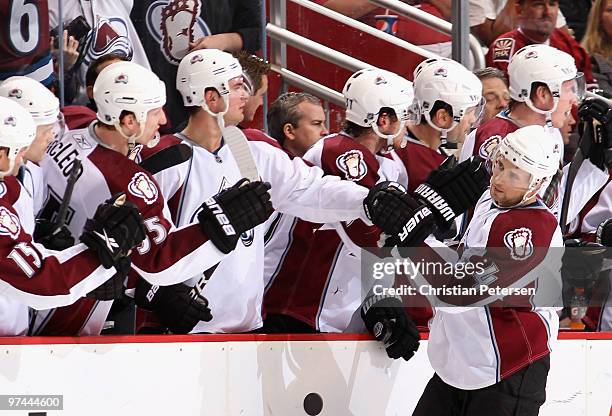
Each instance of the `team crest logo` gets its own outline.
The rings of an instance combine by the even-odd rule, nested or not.
[[[19,221],[17,216],[4,207],[0,207],[0,235],[10,236],[13,239],[17,239],[21,229]]]
[[[351,150],[339,156],[336,161],[337,167],[344,173],[347,180],[354,181],[360,181],[367,173],[367,166],[364,160],[362,152],[358,150]]]
[[[157,40],[160,45],[161,51],[168,62],[178,65],[181,60],[189,51],[189,44],[202,37],[211,35],[211,31],[200,16],[202,5],[202,0],[159,0],[152,3],[148,8],[146,14],[146,21],[147,27],[153,38]]]
[[[9,97],[20,99],[22,98],[22,90],[17,88],[13,88],[9,93]]]
[[[514,51],[515,41],[513,38],[501,38],[496,41],[493,47],[493,61],[504,61],[509,62],[512,55]]]
[[[157,187],[146,174],[142,172],[139,172],[134,175],[128,186],[128,191],[132,194],[144,200],[147,205],[150,205],[156,201],[158,197],[158,191]]]
[[[485,159],[490,158],[493,152],[497,147],[502,138],[500,135],[494,135],[489,138],[480,146],[479,151],[479,156]]]
[[[197,54],[191,57],[190,62],[192,64],[194,64],[198,62],[203,62],[204,60],[204,59],[201,54]]]
[[[375,85],[378,85],[387,84],[386,78],[379,76],[374,80]]]
[[[531,51],[530,51],[525,55],[525,59],[533,59],[538,57],[538,55],[537,51],[533,50]]]
[[[532,232],[529,228],[521,227],[508,232],[504,236],[504,243],[509,248],[512,259],[517,260],[524,260],[530,257],[533,253]]]
[[[446,78],[448,75],[448,73],[446,69],[442,67],[435,69],[433,76],[440,76]]]
[[[129,152],[128,157],[131,160],[136,161],[134,162],[139,163],[143,160],[140,154],[144,146],[142,144],[138,144]]]
[[[128,84],[129,79],[127,75],[125,74],[121,74],[116,77],[114,82],[117,84],[121,83],[124,84]]]
[[[11,127],[16,127],[17,123],[16,117],[10,116],[4,119],[4,125],[13,126]]]
[[[133,55],[133,47],[128,35],[128,26],[126,22],[123,18],[117,16],[113,17],[107,17],[97,16],[95,25],[85,41],[89,47],[85,55],[84,60],[85,64],[89,64],[100,57],[107,54],[114,53],[126,56],[130,60]]]

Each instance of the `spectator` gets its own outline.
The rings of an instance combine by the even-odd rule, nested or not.
[[[79,49],[79,41],[72,36],[68,36],[68,31],[64,29],[62,38],[64,55],[64,102],[67,104],[72,103],[79,91],[79,85],[78,78],[76,75],[76,71],[80,65],[79,58],[80,54]],[[50,38],[50,48],[54,63],[54,72],[59,75],[59,48],[56,48],[56,39],[52,35]],[[59,95],[59,91],[57,91],[57,95]]]
[[[208,1],[186,0],[165,0],[161,1],[141,0],[134,3],[130,16],[150,61],[155,63],[155,71],[166,84],[167,92],[167,109],[171,124],[175,129],[189,118],[187,112],[183,109],[182,100],[175,88],[177,67],[182,58],[190,51],[196,49],[218,49],[230,52],[235,52],[243,49],[251,53],[256,52],[261,46],[260,31],[260,12],[259,1],[249,0],[226,0]]]
[[[516,9],[519,24],[518,28],[499,36],[491,46],[486,56],[487,66],[496,67],[507,73],[508,64],[513,54],[524,46],[532,44],[546,44],[572,55],[575,60],[578,71],[583,72],[587,83],[594,85],[596,81],[593,76],[590,58],[585,50],[564,30],[555,28],[555,24],[559,10],[559,4],[557,0],[517,0]]]
[[[3,29],[0,33],[0,81],[16,75],[28,76],[50,87],[55,79],[49,45],[49,25],[47,0],[29,2],[27,7],[13,7],[12,1],[0,0],[0,24]]]
[[[560,0],[559,2],[561,11],[565,17],[568,27],[571,29],[576,40],[580,42],[583,38],[586,32],[587,22],[593,0]]]
[[[581,44],[591,56],[593,67],[593,72],[600,88],[609,94],[612,94],[612,0],[596,0],[593,4],[590,14],[585,36]]]
[[[508,106],[510,99],[506,76],[498,69],[489,67],[474,72],[483,84],[483,90],[482,94],[485,99],[485,104],[484,113],[481,124],[491,119],[500,112],[504,110]]]
[[[244,111],[244,122],[252,122],[257,111],[263,103],[263,97],[266,93],[268,88],[268,74],[271,67],[270,63],[259,57],[242,50],[233,55],[238,59],[243,70],[243,75],[245,86],[250,91],[250,96],[246,104]]]
[[[472,22],[472,33],[480,39],[483,44],[489,46],[500,34],[513,30],[517,25],[517,20],[515,4],[515,0],[508,1],[504,0],[469,0],[470,10],[470,22]],[[556,27],[559,28],[565,27],[566,21],[563,14],[559,12],[557,18]]]
[[[269,135],[277,140],[284,149],[294,156],[303,156],[310,147],[320,139],[329,133],[325,124],[325,114],[320,100],[307,93],[290,92],[281,95],[270,106],[267,118]]]

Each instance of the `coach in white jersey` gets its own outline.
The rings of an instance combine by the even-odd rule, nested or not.
[[[70,304],[102,284],[116,273],[115,267],[103,267],[100,260],[105,244],[93,234],[99,232],[113,237],[120,250],[129,249],[143,240],[137,240],[138,230],[125,221],[113,224],[98,214],[105,210],[117,214],[115,220],[126,214],[137,221],[131,224],[142,228],[142,220],[137,212],[129,207],[115,207],[107,205],[101,208],[84,232],[92,238],[87,239],[90,250],[84,243],[63,251],[50,251],[33,241],[24,224],[32,221],[31,199],[24,187],[15,178],[26,152],[36,136],[36,125],[28,112],[12,100],[0,96],[0,184],[0,246],[2,262],[0,262],[0,335],[23,335],[28,329],[28,312],[25,305],[40,309]],[[121,223],[126,232],[120,233],[113,227]],[[108,255],[120,254],[116,252]]]
[[[550,363],[549,354],[557,336],[559,323],[556,308],[548,307],[519,308],[502,307],[493,303],[498,297],[485,298],[487,306],[466,308],[435,308],[428,348],[428,354],[435,374],[428,384],[413,414],[430,416],[454,414],[469,416],[499,414],[528,416],[537,415],[545,399],[546,381]],[[461,242],[466,250],[481,248],[507,249],[509,253],[500,260],[496,283],[502,282],[520,287],[525,285],[523,277],[536,267],[545,267],[541,255],[532,255],[536,249],[547,251],[548,247],[563,247],[563,241],[556,218],[537,196],[539,190],[557,171],[560,153],[558,146],[542,126],[527,126],[507,135],[492,156],[493,168],[489,191],[484,193],[475,209],[474,216]]]
[[[218,50],[207,49],[192,52],[183,58],[178,68],[177,87],[191,113],[188,124],[182,132],[163,138],[159,146],[169,149],[188,149],[188,156],[183,160],[159,156],[164,149],[149,157],[147,149],[143,149],[143,163],[155,172],[154,176],[160,185],[162,194],[169,200],[173,218],[179,227],[195,222],[201,209],[195,201],[205,199],[240,180],[241,174],[234,156],[223,140],[222,129],[224,125],[236,125],[242,120],[247,94],[243,86],[242,71],[238,61],[229,54]],[[275,210],[315,222],[333,222],[360,219],[371,224],[364,210],[364,200],[368,193],[367,189],[332,176],[323,177],[322,169],[307,166],[300,158],[290,159],[284,151],[265,142],[252,140],[248,144],[261,178],[271,184],[270,195]],[[264,226],[258,226],[242,235],[236,249],[204,277],[207,281],[203,293],[215,307],[212,322],[198,322],[192,332],[244,332],[254,330],[262,326],[261,309],[264,285],[263,273],[264,261]],[[196,274],[183,276],[192,285],[199,281],[205,269]],[[155,164],[149,162],[155,157],[161,163]],[[403,216],[403,212],[399,210],[394,215]]]

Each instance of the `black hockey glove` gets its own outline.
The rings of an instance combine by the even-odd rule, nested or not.
[[[604,221],[599,225],[596,231],[596,238],[595,242],[605,247],[612,247],[612,218]]]
[[[130,268],[131,260],[129,256],[125,256],[118,259],[114,265],[117,271],[110,279],[92,291],[87,294],[87,296],[102,301],[114,300],[123,298],[126,288],[125,284],[126,278]]]
[[[395,359],[402,358],[407,361],[411,358],[418,349],[419,345],[420,337],[417,327],[408,316],[400,299],[394,297],[372,296],[364,302],[361,311],[361,315],[367,329],[375,338],[383,343],[390,358]]]
[[[403,187],[395,182],[381,182],[373,187],[364,201],[364,208],[368,217],[385,233],[390,236],[384,246],[396,246],[404,247],[417,246],[434,230],[434,218],[430,209],[425,205],[417,201],[405,192]]]
[[[141,244],[145,237],[145,230],[142,216],[134,204],[125,200],[125,194],[118,194],[98,206],[93,218],[86,221],[80,240],[99,256],[100,261],[105,268],[115,267],[120,269],[125,267],[125,257],[129,256],[131,249]]]
[[[477,156],[455,165],[456,161],[454,156],[450,156],[436,169],[431,172],[425,182],[418,186],[414,193],[417,198],[425,203],[433,212],[438,226],[443,230],[448,229],[456,217],[473,207],[489,185],[489,176],[486,169],[484,160]]]
[[[202,210],[197,216],[203,231],[220,251],[227,254],[235,248],[241,234],[264,222],[272,214],[273,210],[268,191],[271,187],[269,183],[260,181],[250,182],[246,179],[242,179],[233,186],[206,200],[202,205]]]
[[[42,244],[47,249],[60,251],[75,245],[75,240],[66,226],[58,227],[56,223],[43,219],[37,219],[33,237],[35,242]]]
[[[146,310],[153,311],[165,326],[174,334],[187,334],[194,328],[199,321],[210,321],[212,316],[207,299],[201,295],[198,291],[181,283],[170,286],[161,286],[151,285],[143,279],[140,279],[137,284],[135,294],[135,301],[136,305]]]
[[[603,169],[612,167],[612,108],[605,101],[595,98],[591,98],[584,101],[579,108],[578,113],[582,123],[578,126],[581,137],[580,142],[580,148],[585,158],[589,158],[593,164]]]

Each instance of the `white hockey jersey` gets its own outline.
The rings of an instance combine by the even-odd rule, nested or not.
[[[435,371],[447,384],[462,389],[479,389],[496,383],[550,352],[556,340],[559,323],[555,307],[529,307],[523,308],[501,307],[490,304],[484,307],[460,308],[435,308],[435,314],[431,324],[428,351],[430,362]],[[545,265],[539,255],[530,257],[530,252],[539,248],[548,255],[547,247],[563,247],[563,242],[556,218],[541,201],[525,207],[510,209],[500,209],[492,205],[490,194],[486,190],[475,209],[474,216],[462,240],[466,250],[473,248],[506,247],[509,251],[507,263],[499,266],[499,271],[494,275],[501,281],[511,281],[520,286],[522,277],[527,270],[532,270],[540,264]],[[514,242],[519,242],[527,251],[518,251],[516,258],[509,253],[516,249]]]
[[[324,177],[320,169],[308,166],[299,158],[291,159],[281,150],[267,143],[250,141],[249,144],[262,180],[270,182],[272,202],[276,211],[298,216],[308,221],[325,222],[360,219],[367,221],[362,202],[369,191],[365,188],[341,181],[334,177]],[[178,226],[194,223],[197,217],[202,201],[237,182],[242,176],[228,147],[223,145],[215,152],[211,152],[195,144],[181,133],[174,136],[165,136],[155,150],[143,149],[143,165],[153,172],[163,194],[168,199],[173,218]],[[246,332],[259,328],[262,324],[261,310],[264,286],[264,223],[254,229],[244,233],[235,250],[219,263],[202,293],[210,301],[213,317],[211,322],[199,322],[192,332]],[[177,148],[174,146],[186,146],[192,153],[191,157],[177,163],[172,163],[165,157],[158,157],[164,149]],[[206,269],[202,268],[199,273],[193,274],[188,283],[194,285]],[[162,166],[153,166],[149,162],[155,155]]]

